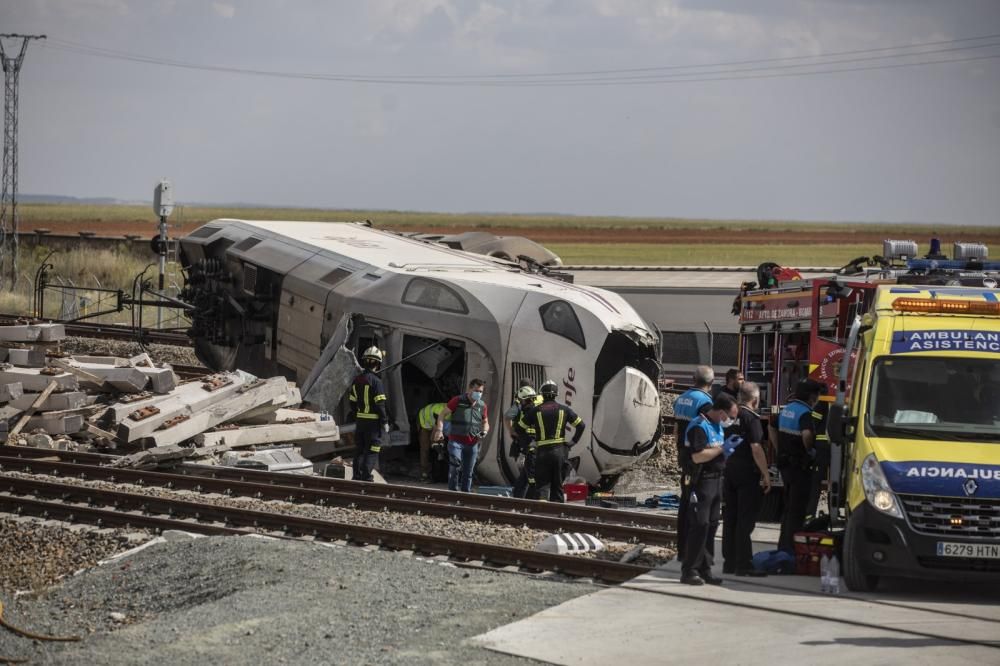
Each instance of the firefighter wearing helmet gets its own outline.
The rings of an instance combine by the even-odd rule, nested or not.
[[[381,366],[384,355],[378,347],[372,346],[365,350],[361,358],[362,372],[355,377],[350,389],[349,398],[356,427],[355,434],[356,449],[353,467],[353,479],[360,481],[374,481],[372,472],[378,460],[383,436],[389,432],[389,426],[386,408],[386,396],[383,384],[377,374]]]
[[[525,410],[519,423],[532,438],[530,449],[534,456],[534,476],[529,478],[528,498],[538,499],[540,487],[548,486],[548,501],[565,502],[563,488],[569,448],[579,442],[585,430],[585,425],[582,420],[571,408],[556,401],[558,390],[556,383],[550,380],[544,383],[541,388],[542,403]],[[574,428],[572,441],[568,443],[565,434],[569,427]]]

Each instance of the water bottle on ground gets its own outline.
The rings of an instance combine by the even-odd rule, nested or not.
[[[830,560],[829,564],[830,594],[839,595],[840,591],[840,585],[839,581],[840,573],[840,567],[838,559],[834,554]]]
[[[821,592],[826,594],[831,592],[830,569],[830,561],[826,554],[824,553],[821,558],[820,563],[821,585]]]

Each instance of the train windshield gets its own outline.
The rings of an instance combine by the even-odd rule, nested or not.
[[[877,436],[915,439],[977,441],[1000,443],[1000,359],[941,357],[895,357],[879,359],[873,374],[868,415],[868,426]]]

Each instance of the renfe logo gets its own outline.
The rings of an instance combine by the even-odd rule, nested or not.
[[[897,353],[933,351],[967,351],[993,353],[1000,353],[1000,332],[965,330],[919,330],[898,332],[894,334],[890,352]]]
[[[897,492],[928,495],[959,497],[964,496],[986,498],[1000,498],[1000,465],[969,465],[934,462],[882,462],[882,467],[892,489]]]

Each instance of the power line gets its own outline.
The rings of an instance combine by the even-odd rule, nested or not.
[[[836,52],[818,55],[736,61],[725,63],[536,74],[436,75],[390,75],[322,74],[265,70],[202,64],[130,53],[53,39],[48,48],[80,54],[138,63],[212,72],[294,79],[373,84],[447,86],[508,87],[591,86],[654,84],[677,82],[702,82],[804,76],[976,61],[998,58],[1000,54],[960,58],[926,59],[927,56],[998,47],[1000,41],[977,44],[968,43],[1000,39],[1000,34],[910,45]],[[805,63],[798,62],[712,71],[689,71],[699,69],[817,59],[826,60]],[[954,45],[945,48],[899,53],[885,53],[889,51],[921,49],[946,45]],[[878,63],[860,67],[830,67],[861,62]],[[918,60],[902,63],[885,63],[888,59],[913,58]],[[668,71],[674,72],[625,76],[619,74],[639,72]],[[841,58],[846,55],[856,55],[860,57]],[[778,71],[796,69],[803,71]]]

